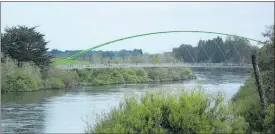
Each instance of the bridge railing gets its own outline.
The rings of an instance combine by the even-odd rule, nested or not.
[[[127,68],[144,67],[174,67],[172,66],[178,67],[182,66],[183,67],[234,67],[251,68],[252,66],[252,64],[243,64],[225,63],[161,63],[157,64],[145,63],[142,63],[138,64],[98,64],[80,65],[58,65],[55,67],[62,69],[77,69],[94,68]]]

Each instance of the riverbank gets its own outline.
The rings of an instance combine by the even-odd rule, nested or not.
[[[195,79],[196,77],[190,69],[186,68],[135,68],[129,69],[125,68],[115,69],[110,69],[105,69],[83,70],[76,70],[77,74],[82,78],[80,82],[88,83],[93,86],[103,85],[120,84],[124,84],[143,83],[154,82],[175,81],[180,81],[184,80]]]
[[[189,68],[131,68],[109,69],[111,68],[102,69],[70,70],[62,70],[58,69],[53,66],[50,67],[46,70],[41,70],[36,66],[30,63],[24,63],[22,67],[17,67],[16,63],[13,59],[8,59],[1,65],[1,92],[21,92],[42,90],[49,89],[64,89],[73,88],[79,86],[97,86],[102,85],[125,84],[143,83],[154,82],[179,81],[193,79],[197,78]]]

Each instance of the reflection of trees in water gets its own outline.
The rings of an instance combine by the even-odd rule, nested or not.
[[[45,120],[45,115],[44,111],[47,109],[44,104],[43,102],[45,98],[49,99],[50,98],[58,96],[62,94],[62,91],[46,90],[41,90],[43,91],[31,92],[9,93],[1,95],[2,102],[1,109],[1,129],[3,133],[43,133],[44,126]]]
[[[48,99],[54,97],[60,96],[64,94],[64,91],[62,90],[39,90],[41,91],[27,92],[16,92],[6,93],[1,95],[1,100],[2,104],[11,103],[19,103],[23,104],[34,103],[39,103],[43,101],[43,100],[47,98]]]
[[[211,83],[215,84],[226,83],[235,83],[235,82],[239,83],[240,81],[240,79],[247,78],[248,78],[249,74],[252,70],[250,69],[244,69],[246,68],[240,69],[231,69],[213,68],[212,69],[206,68],[193,68],[192,70],[194,74],[200,78],[203,84],[203,81],[213,81]],[[210,82],[206,82],[208,83]]]

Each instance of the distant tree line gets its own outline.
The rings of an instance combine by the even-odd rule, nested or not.
[[[177,48],[173,48],[173,52],[176,57],[181,60],[184,60],[184,62],[196,62],[203,63],[201,62],[222,63],[250,63],[251,50],[259,49],[256,47],[251,45],[249,41],[241,38],[235,37],[227,37],[224,41],[221,37],[217,37],[212,39],[206,40],[199,40],[198,45],[195,47],[192,46],[187,44],[183,44],[179,47]]]
[[[91,51],[86,54],[79,57],[78,59],[81,60],[87,60],[93,58],[94,55],[99,55],[103,58],[108,58],[113,59],[119,57],[132,56],[136,56],[143,55],[143,51],[140,49],[128,50],[122,49],[124,50],[116,51],[101,51],[103,50],[95,51]],[[52,49],[54,50],[48,51],[48,54],[55,56],[53,57],[62,58],[66,58],[83,50],[67,50],[63,51],[56,49]]]

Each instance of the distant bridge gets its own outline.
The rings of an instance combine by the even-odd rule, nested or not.
[[[155,64],[145,63],[142,63],[138,64],[99,64],[81,65],[57,65],[56,67],[59,69],[88,69],[107,68],[142,68],[161,67],[181,67],[198,68],[249,68],[247,69],[252,68],[252,64],[238,64],[214,63],[174,63],[176,64],[170,63],[163,63]]]

